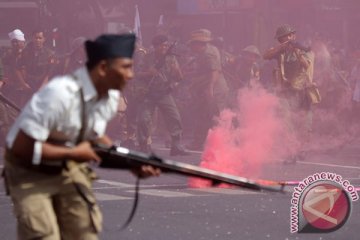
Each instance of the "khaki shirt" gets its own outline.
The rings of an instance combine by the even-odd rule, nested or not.
[[[288,51],[279,55],[279,60],[280,64],[283,64],[284,71],[284,75],[285,79],[289,82],[291,88],[299,90],[304,89],[308,84],[312,82],[313,73],[314,55],[311,51],[307,52],[301,51],[300,55],[301,54],[310,64],[309,68],[304,68],[299,60],[296,56],[295,51]]]
[[[219,50],[214,46],[209,44],[206,48],[204,52],[198,55],[195,61],[196,76],[193,80],[193,88],[200,91],[205,89],[209,87],[210,81],[210,75],[213,71],[217,71],[220,73],[218,78],[215,83],[214,88],[214,94],[228,92],[228,87],[222,71],[222,66],[220,54]]]

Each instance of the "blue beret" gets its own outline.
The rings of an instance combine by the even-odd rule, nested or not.
[[[87,58],[89,62],[97,63],[102,60],[110,59],[115,58],[132,58],[134,53],[136,37],[134,34],[120,34],[122,35],[114,34],[105,34],[101,35],[93,41],[89,40],[85,41],[85,47],[87,55]]]

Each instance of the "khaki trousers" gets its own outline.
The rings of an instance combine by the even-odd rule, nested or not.
[[[102,216],[91,189],[92,182],[89,176],[88,168],[80,164],[74,164],[67,170],[64,169],[60,174],[48,174],[21,167],[11,161],[12,157],[7,153],[5,157],[5,180],[12,200],[14,205],[14,213],[17,219],[17,231],[18,239],[22,240],[29,239],[54,240],[66,239],[67,240],[89,240],[98,239],[98,232],[101,231]],[[83,194],[78,194],[80,190]]]

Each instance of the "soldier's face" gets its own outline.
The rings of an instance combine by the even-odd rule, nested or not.
[[[279,38],[278,39],[279,42],[282,43],[293,40],[295,40],[296,37],[294,33],[291,33],[289,34]]]
[[[133,64],[133,60],[129,58],[117,58],[112,60],[108,61],[107,66],[106,76],[108,88],[109,89],[123,90],[125,87],[128,81],[134,77]]]
[[[156,53],[161,55],[165,54],[169,47],[169,43],[167,41],[165,42],[164,42],[158,45],[158,47],[157,45],[155,49]]]
[[[11,42],[12,48],[16,51],[20,51],[25,48],[25,41],[20,41],[16,39],[13,39]]]
[[[41,48],[43,47],[45,40],[44,33],[42,32],[37,32],[39,33],[35,33],[33,39],[34,43],[36,47]]]
[[[201,53],[205,48],[206,47],[206,43],[198,41],[192,41],[189,46],[190,46],[190,48],[193,52],[197,53]]]

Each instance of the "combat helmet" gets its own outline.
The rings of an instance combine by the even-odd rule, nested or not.
[[[276,39],[280,38],[289,34],[294,33],[297,31],[289,25],[288,24],[284,24],[284,25],[279,26],[276,31],[275,38]]]

